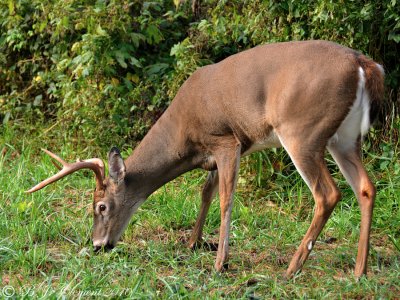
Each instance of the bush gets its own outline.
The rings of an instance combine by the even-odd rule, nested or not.
[[[169,54],[172,46],[184,37],[188,23],[188,19],[185,6],[176,11],[172,3],[161,1],[148,2],[136,1],[44,1],[32,0],[10,1],[6,2],[2,1],[0,7],[2,16],[0,45],[1,61],[0,81],[4,83],[0,86],[1,104],[1,117],[3,124],[13,120],[13,125],[24,127],[28,124],[34,125],[44,120],[58,124],[57,129],[62,129],[69,136],[87,140],[110,141],[132,137],[140,138],[163,107],[159,91],[163,85],[163,75],[173,69],[173,60]]]

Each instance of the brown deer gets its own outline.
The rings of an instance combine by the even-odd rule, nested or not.
[[[170,106],[151,129],[133,153],[124,162],[117,148],[112,148],[108,156],[109,177],[105,179],[104,164],[97,158],[69,164],[50,152],[45,151],[64,166],[60,172],[29,190],[33,192],[79,169],[88,168],[95,172],[96,178],[93,207],[94,214],[93,243],[95,250],[114,247],[135,211],[155,190],[180,175],[195,168],[201,168],[210,171],[203,189],[200,212],[190,239],[190,248],[202,242],[202,230],[211,201],[219,187],[221,218],[219,241],[215,269],[219,271],[223,270],[228,259],[230,221],[234,194],[241,156],[266,148],[283,146],[312,193],[316,202],[315,212],[310,226],[292,259],[286,273],[288,278],[301,269],[331,213],[341,197],[337,186],[329,173],[324,158],[325,148],[329,151],[355,193],[361,209],[361,227],[355,271],[357,277],[366,274],[371,222],[375,193],[375,189],[362,165],[361,156],[361,143],[383,100],[384,74],[382,66],[351,49],[327,41],[306,41],[264,45],[233,55],[218,63],[200,68],[183,84]]]

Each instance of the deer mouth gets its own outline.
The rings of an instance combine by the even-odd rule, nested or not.
[[[107,252],[108,252],[114,248],[114,245],[110,243],[108,243],[104,245],[97,245],[93,247],[94,252],[98,253],[99,252],[102,250],[102,251]]]

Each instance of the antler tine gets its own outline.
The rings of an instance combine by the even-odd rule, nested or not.
[[[52,160],[53,163],[60,171],[56,174],[41,182],[25,192],[30,193],[37,191],[54,182],[72,173],[81,169],[90,169],[95,172],[96,178],[96,191],[104,190],[103,179],[104,181],[104,165],[101,159],[97,158],[94,158],[74,163],[68,163],[55,154],[45,149],[41,149],[45,152],[55,160],[61,163],[63,167],[62,168]]]
[[[64,162],[63,160],[54,154],[45,149],[42,148],[41,150],[48,154],[48,155],[52,157],[51,161],[54,166],[59,170],[63,169],[62,168],[55,160],[59,161],[60,163],[60,160]],[[56,157],[58,158],[55,158]]]
[[[68,165],[68,163],[66,162],[58,156],[55,154],[51,152],[46,149],[42,149],[44,148],[40,149],[43,151],[51,157],[59,162],[64,166]]]
[[[59,170],[63,169],[62,168],[60,165],[53,160],[51,160],[51,161],[55,167]]]

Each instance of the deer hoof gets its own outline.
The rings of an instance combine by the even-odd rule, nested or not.
[[[229,262],[221,263],[216,262],[215,267],[216,272],[221,273],[222,273],[228,270],[229,266]]]

